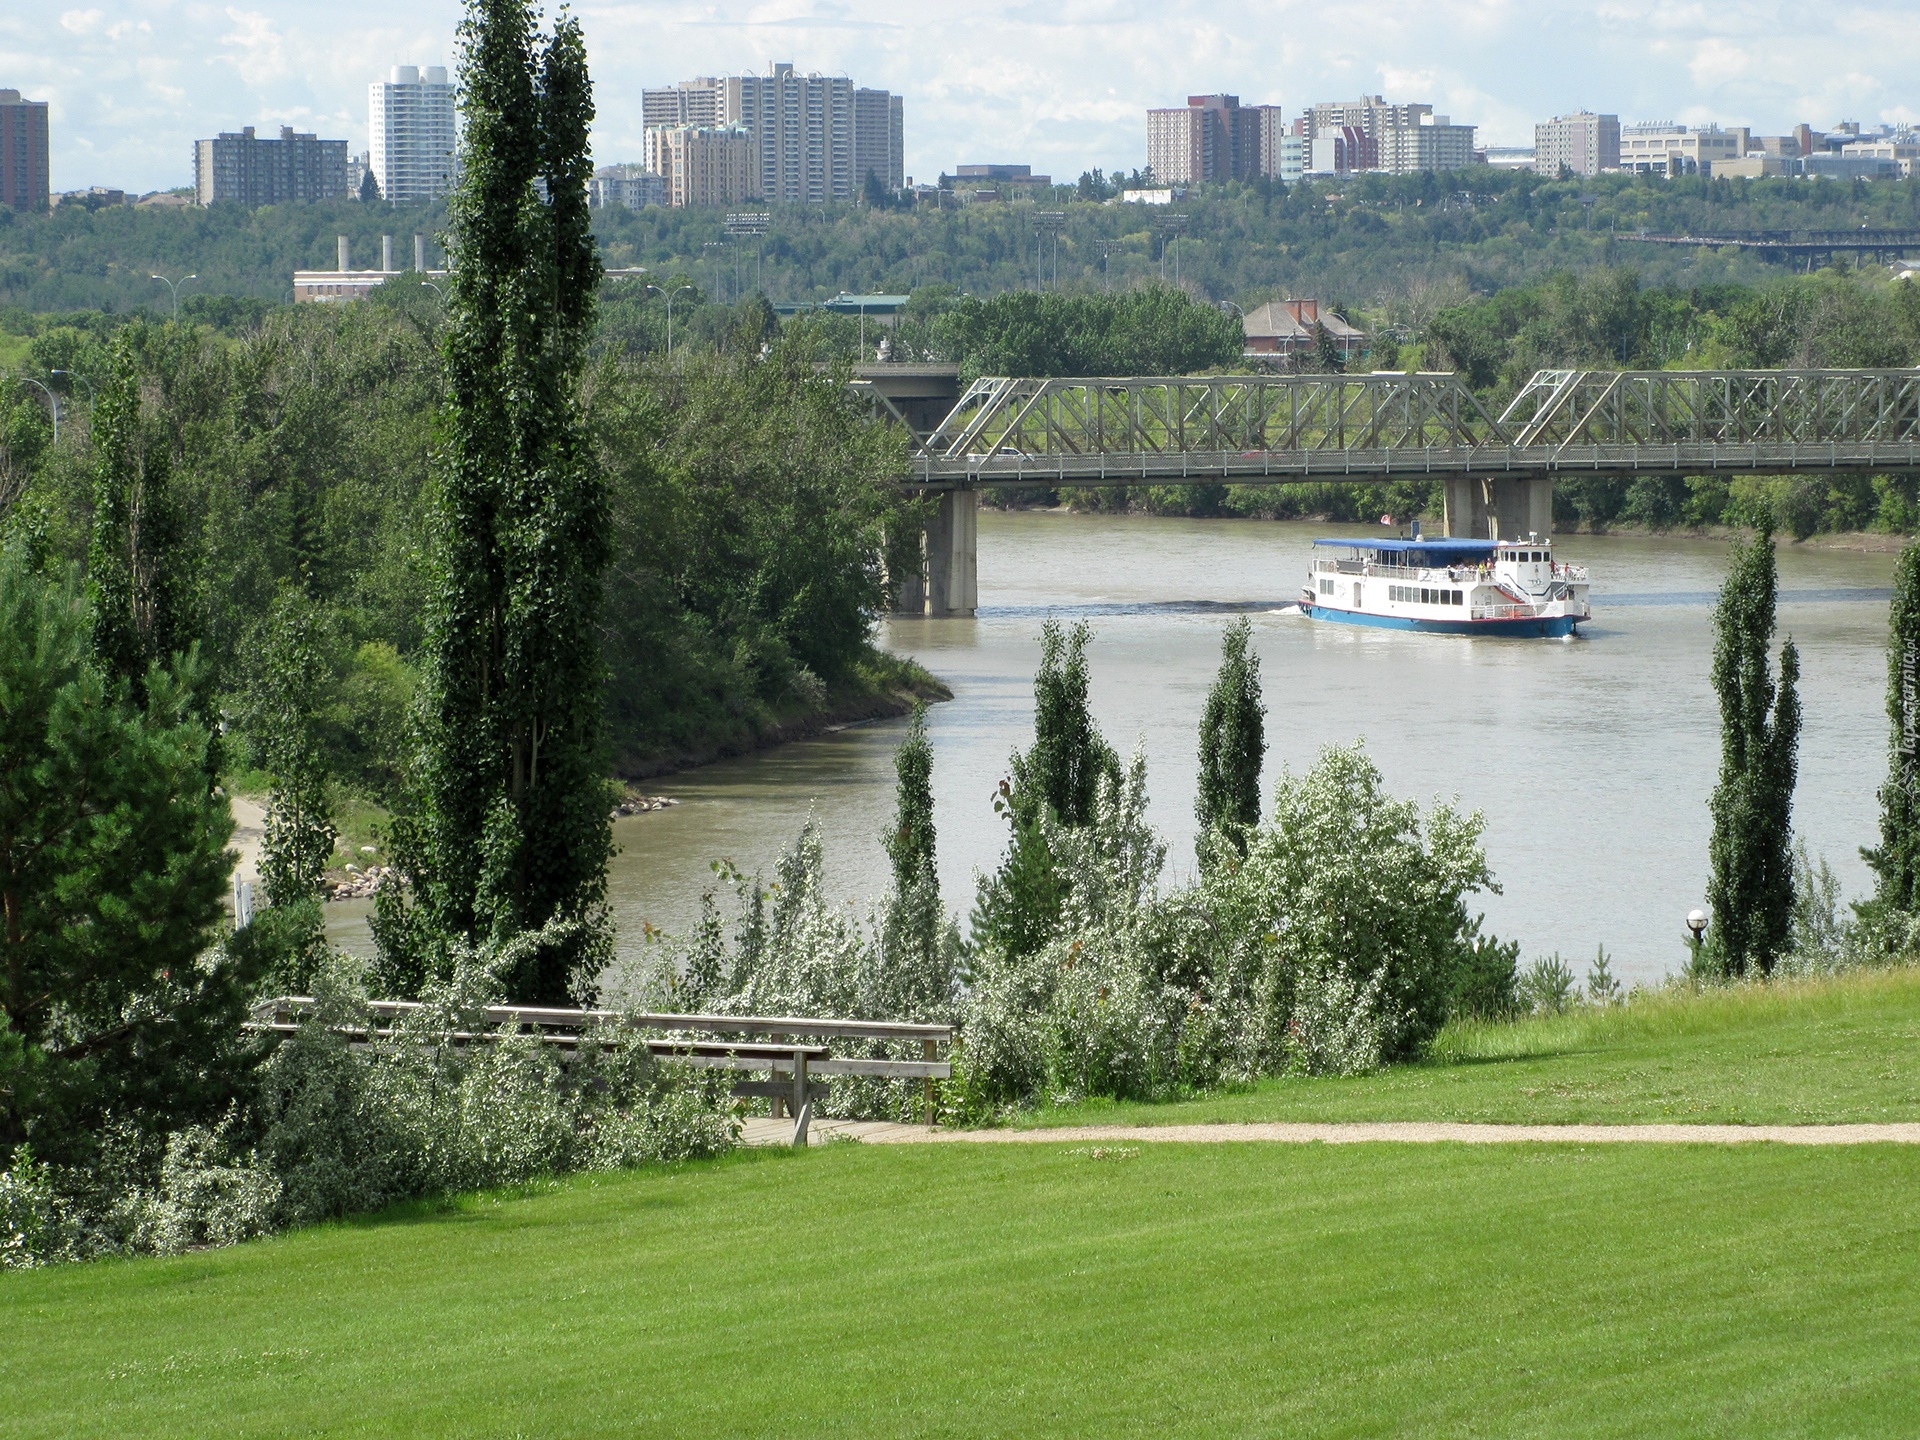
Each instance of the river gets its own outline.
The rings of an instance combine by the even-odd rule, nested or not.
[[[1251,614],[1269,710],[1267,788],[1282,765],[1301,771],[1325,745],[1363,739],[1394,794],[1454,798],[1485,813],[1485,846],[1503,893],[1477,897],[1493,933],[1521,941],[1523,961],[1557,950],[1581,972],[1601,944],[1625,980],[1655,980],[1684,959],[1683,915],[1703,900],[1711,791],[1718,761],[1718,712],[1709,683],[1712,602],[1726,562],[1724,540],[1557,536],[1559,557],[1591,567],[1595,619],[1575,641],[1489,640],[1418,635],[1316,622],[1274,611],[1298,596],[1313,537],[1341,530],[1312,524],[983,511],[979,529],[979,613],[974,620],[888,619],[880,637],[948,682],[956,698],[930,711],[941,881],[948,905],[965,916],[977,870],[993,866],[1007,834],[990,801],[1012,750],[1029,743],[1039,627],[1048,616],[1091,623],[1092,707],[1104,735],[1122,755],[1144,742],[1154,821],[1169,841],[1169,881],[1192,874],[1197,725],[1225,622]],[[679,806],[618,821],[610,889],[624,954],[639,948],[644,925],[683,932],[723,857],[748,871],[768,868],[811,815],[821,828],[832,889],[861,908],[888,883],[879,838],[892,810],[892,754],[905,721],[870,724],[655,782]],[[1804,720],[1795,828],[1856,897],[1871,883],[1857,848],[1878,838],[1876,789],[1885,774],[1884,649],[1893,555],[1781,545],[1781,626],[1801,647]],[[364,945],[363,906],[334,906],[336,934],[356,950]]]

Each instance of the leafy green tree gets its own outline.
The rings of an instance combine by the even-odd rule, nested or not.
[[[253,976],[214,945],[223,916],[222,895],[232,863],[228,806],[207,786],[208,731],[195,715],[193,657],[147,670],[140,702],[105,674],[91,652],[93,618],[75,580],[50,585],[11,551],[0,557],[0,917],[0,1049],[0,1148],[31,1140],[42,1159],[81,1160],[108,1116],[155,1129],[215,1116],[236,1094],[245,1059],[239,1029]]]
[[[931,778],[933,755],[926,731],[924,703],[915,706],[907,732],[895,756],[897,781],[895,822],[885,837],[885,846],[893,872],[896,893],[904,894],[915,885],[936,877],[936,833]]]
[[[1244,616],[1226,628],[1223,638],[1221,665],[1203,712],[1199,742],[1200,768],[1196,806],[1199,858],[1204,867],[1217,857],[1223,841],[1241,856],[1245,854],[1246,834],[1259,821],[1260,775],[1265,753],[1264,720],[1258,657],[1251,652],[1252,626]]]
[[[1881,837],[1878,847],[1863,848],[1862,855],[1877,876],[1873,904],[1886,911],[1910,917],[1920,913],[1920,544],[1909,544],[1897,562],[1889,623],[1887,712],[1891,727],[1888,776],[1881,788]]]
[[[1719,780],[1710,802],[1713,820],[1708,895],[1713,920],[1707,941],[1711,962],[1723,976],[1738,977],[1754,970],[1767,974],[1788,945],[1793,907],[1791,812],[1800,724],[1797,648],[1789,637],[1782,648],[1778,685],[1774,680],[1770,651],[1776,623],[1777,573],[1772,533],[1762,528],[1750,542],[1735,544],[1715,615],[1716,641],[1711,673],[1722,716],[1722,758]]]
[[[93,605],[94,645],[107,672],[139,689],[152,665],[165,662],[190,643],[191,629],[187,612],[189,555],[182,543],[182,519],[169,486],[170,470],[165,446],[150,442],[144,430],[134,330],[122,330],[111,347],[108,372],[93,414],[95,461],[92,533],[88,554],[88,590]]]
[[[604,483],[583,439],[578,386],[601,272],[586,207],[591,92],[579,24],[564,14],[543,44],[526,0],[474,0],[464,23],[462,179],[450,205],[449,250],[454,265],[446,326],[446,448],[437,522],[437,574],[428,629],[421,804],[394,836],[419,905],[409,924],[392,904],[380,922],[391,975],[418,984],[431,962],[423,943],[500,940],[563,920],[569,941],[532,947],[505,984],[515,1000],[559,1002],[588,993],[605,948],[605,869],[611,848],[598,625],[610,527]]]

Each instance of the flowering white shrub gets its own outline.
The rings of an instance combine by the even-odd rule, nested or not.
[[[504,1032],[481,1044],[456,1041],[456,1033],[485,1031],[480,1008],[498,999],[497,974],[517,957],[502,951],[461,954],[452,982],[429,991],[422,1007],[392,1026],[393,1033],[356,1052],[341,1027],[374,1029],[363,998],[340,969],[324,970],[316,985],[321,1008],[278,1046],[259,1068],[253,1105],[216,1128],[192,1127],[154,1142],[128,1130],[110,1133],[90,1171],[55,1172],[22,1151],[0,1178],[0,1265],[30,1264],[110,1253],[163,1253],[234,1242],[296,1224],[379,1208],[415,1196],[525,1182],[542,1175],[713,1155],[737,1144],[738,1130],[723,1076],[656,1064],[637,1031],[622,1027],[594,1036],[569,1066],[533,1035]]]
[[[863,925],[846,905],[834,906],[824,893],[824,862],[818,828],[810,821],[777,865],[771,883],[719,867],[734,892],[738,912],[730,934],[714,894],[704,896],[702,918],[683,946],[666,946],[621,986],[638,1001],[685,1013],[791,1015],[951,1024],[955,1018],[961,942],[931,883],[922,880],[872,910]],[[816,1114],[862,1118],[917,1119],[922,1101],[919,1081],[836,1075]],[[847,1057],[920,1059],[919,1045],[839,1041],[834,1054]]]
[[[1143,1099],[1291,1070],[1351,1075],[1418,1052],[1443,1022],[1456,993],[1497,942],[1481,939],[1464,897],[1493,883],[1478,842],[1481,820],[1439,803],[1428,812],[1384,795],[1378,771],[1359,748],[1335,747],[1305,775],[1280,777],[1272,818],[1251,833],[1245,858],[1222,853],[1195,885],[1163,895],[1156,890],[1165,850],[1145,822],[1145,764],[1137,753],[1124,777],[1106,782],[1093,824],[1050,837],[1057,879],[1067,889],[1057,928],[1039,953],[1019,960],[985,950],[972,956],[973,984],[964,1001],[958,1109],[981,1119],[1009,1105],[1096,1094]]]

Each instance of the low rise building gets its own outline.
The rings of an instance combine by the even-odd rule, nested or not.
[[[1744,155],[1749,132],[1742,128],[1723,131],[1718,125],[1695,129],[1669,122],[1652,122],[1623,127],[1620,142],[1620,169],[1630,172],[1657,175],[1712,175],[1715,163],[1737,159]]]
[[[637,210],[652,206],[666,206],[669,200],[668,185],[664,176],[639,164],[622,164],[597,168],[589,183],[588,194],[590,208],[623,208]]]
[[[1287,299],[1271,301],[1243,314],[1244,357],[1264,359],[1287,369],[1319,353],[1323,331],[1344,366],[1363,356],[1369,348],[1369,336],[1316,299]]]
[[[956,166],[950,187],[958,203],[1041,197],[1041,192],[1050,190],[1053,184],[1050,174],[1035,175],[1027,164],[980,163]]]

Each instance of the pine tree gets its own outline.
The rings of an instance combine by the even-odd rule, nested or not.
[[[1791,804],[1797,769],[1799,721],[1797,649],[1790,637],[1783,646],[1777,688],[1772,673],[1770,649],[1776,622],[1777,574],[1772,533],[1764,529],[1749,543],[1736,545],[1715,614],[1716,642],[1711,674],[1722,714],[1722,759],[1719,780],[1710,802],[1713,819],[1708,896],[1713,920],[1708,938],[1711,961],[1723,976],[1742,976],[1752,968],[1767,974],[1789,942],[1793,904]]]
[[[143,425],[135,326],[121,329],[110,348],[108,370],[93,411],[94,507],[88,557],[88,591],[94,614],[93,627],[95,651],[108,675],[129,685],[136,696],[143,694],[148,668],[186,650],[193,637],[187,615],[188,570],[178,509],[170,492],[168,456],[163,445],[148,442]]]
[[[1200,732],[1200,769],[1195,813],[1200,827],[1196,845],[1203,868],[1217,856],[1223,838],[1240,856],[1245,854],[1247,833],[1259,822],[1260,776],[1265,751],[1264,718],[1258,659],[1251,651],[1252,626],[1244,616],[1225,630],[1221,666],[1205,705]]]
[[[600,274],[586,203],[591,90],[579,24],[563,14],[543,46],[526,0],[473,0],[464,25],[462,178],[450,204],[448,242],[452,279],[444,341],[448,383],[437,529],[437,575],[430,607],[418,803],[393,837],[418,905],[411,913],[390,902],[380,920],[384,974],[397,984],[419,983],[446,939],[482,942],[558,925],[504,981],[513,999],[554,1003],[586,996],[606,950],[605,869],[612,847],[603,735],[603,671],[597,629],[610,526],[604,485],[583,438],[578,390]]]
[[[1906,546],[1897,563],[1889,623],[1887,712],[1891,727],[1888,776],[1881,789],[1881,843],[1876,847],[1863,849],[1861,854],[1876,874],[1875,907],[1908,917],[1920,912],[1920,542]]]
[[[227,804],[207,783],[210,732],[195,713],[194,653],[145,672],[139,701],[92,655],[90,614],[75,577],[50,581],[10,547],[0,557],[0,860],[0,1168],[12,1146],[29,1137],[42,1158],[81,1164],[105,1120],[131,1123],[149,1134],[217,1118],[240,1094],[250,1051],[239,1032],[255,975],[218,940],[232,858],[226,847],[233,828]]]

